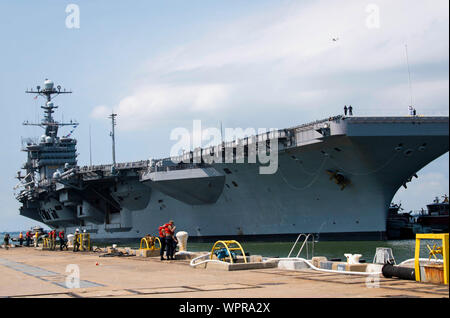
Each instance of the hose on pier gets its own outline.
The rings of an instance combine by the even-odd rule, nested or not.
[[[415,269],[413,268],[397,266],[390,264],[385,264],[382,268],[382,272],[383,276],[387,278],[396,277],[401,279],[410,280],[415,280]]]

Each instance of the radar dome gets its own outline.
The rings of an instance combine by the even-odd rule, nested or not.
[[[49,136],[46,136],[45,138],[45,142],[48,143],[52,143],[53,142],[53,138]]]
[[[47,105],[49,107],[53,107],[54,105],[54,103],[52,102],[47,102],[46,106]]]
[[[54,85],[53,81],[46,79],[44,83],[44,86],[46,90],[52,90]]]
[[[47,136],[46,135],[42,135],[40,139],[42,141],[40,142],[45,142]]]

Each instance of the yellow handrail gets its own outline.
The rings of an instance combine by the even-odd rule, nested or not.
[[[428,234],[416,234],[415,259],[415,271],[416,281],[421,281],[420,272],[420,264],[419,260],[420,254],[420,240],[423,239],[441,240],[443,246],[437,248],[435,243],[432,250],[428,244],[427,246],[430,251],[429,256],[429,260],[433,255],[436,260],[436,254],[441,254],[443,257],[444,282],[444,284],[449,284],[449,233],[435,234],[430,233]]]
[[[161,249],[161,242],[159,238],[157,237],[155,237],[155,242],[158,241],[159,247],[157,248],[155,246],[155,250],[156,249]]]
[[[79,243],[80,249],[80,250],[85,251],[85,250],[90,251],[91,249],[91,245],[90,234],[88,233],[79,233],[76,238],[78,243]],[[87,244],[87,248],[84,243],[85,241]]]
[[[154,237],[153,245],[152,243],[150,246],[149,241],[146,237],[145,237],[141,239],[140,244],[140,250],[157,250],[161,249],[161,242],[159,238],[158,237]],[[157,249],[156,245],[156,241],[158,242],[159,246]],[[145,242],[145,248],[143,248],[143,242]]]
[[[43,242],[43,246],[42,248],[44,249],[49,248],[49,243],[50,239],[48,238],[42,238]]]
[[[245,253],[240,243],[234,240],[219,240],[214,244],[210,254],[210,259],[214,258],[213,257],[214,251],[220,249],[220,246],[217,246],[220,244],[224,246],[228,252],[228,255],[231,263],[233,263],[233,259],[230,251],[236,250],[240,250],[244,258],[244,262],[247,263],[247,261]],[[233,244],[238,246],[236,247],[230,247],[230,245],[234,245]]]

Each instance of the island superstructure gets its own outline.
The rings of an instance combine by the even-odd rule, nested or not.
[[[449,116],[349,117],[339,115],[293,127],[271,131],[205,148],[196,148],[177,157],[90,166],[78,166],[76,158],[76,140],[67,136],[58,138],[58,126],[79,124],[56,122],[52,117],[55,107],[51,96],[65,92],[55,88],[53,82],[47,80],[42,90],[28,92],[46,97],[45,118],[39,125],[45,129],[44,135],[36,142],[30,142],[22,148],[27,154],[27,162],[23,165],[24,175],[19,172],[20,190],[16,197],[21,202],[20,215],[45,223],[50,227],[72,232],[77,228],[84,229],[95,239],[111,240],[125,238],[130,239],[139,238],[148,233],[156,233],[157,227],[171,219],[176,220],[177,229],[188,231],[190,238],[205,240],[220,238],[238,238],[268,240],[296,237],[300,233],[318,233],[321,239],[380,239],[385,237],[388,209],[393,197],[399,188],[407,185],[420,169],[449,150]],[[277,148],[278,166],[274,174],[260,174],[260,164],[249,161],[254,151],[268,152]]]

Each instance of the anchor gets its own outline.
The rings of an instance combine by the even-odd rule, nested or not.
[[[348,185],[352,182],[337,170],[336,171],[326,170],[326,171],[330,176],[330,180],[334,180],[336,184],[340,185],[341,187],[341,191]]]

